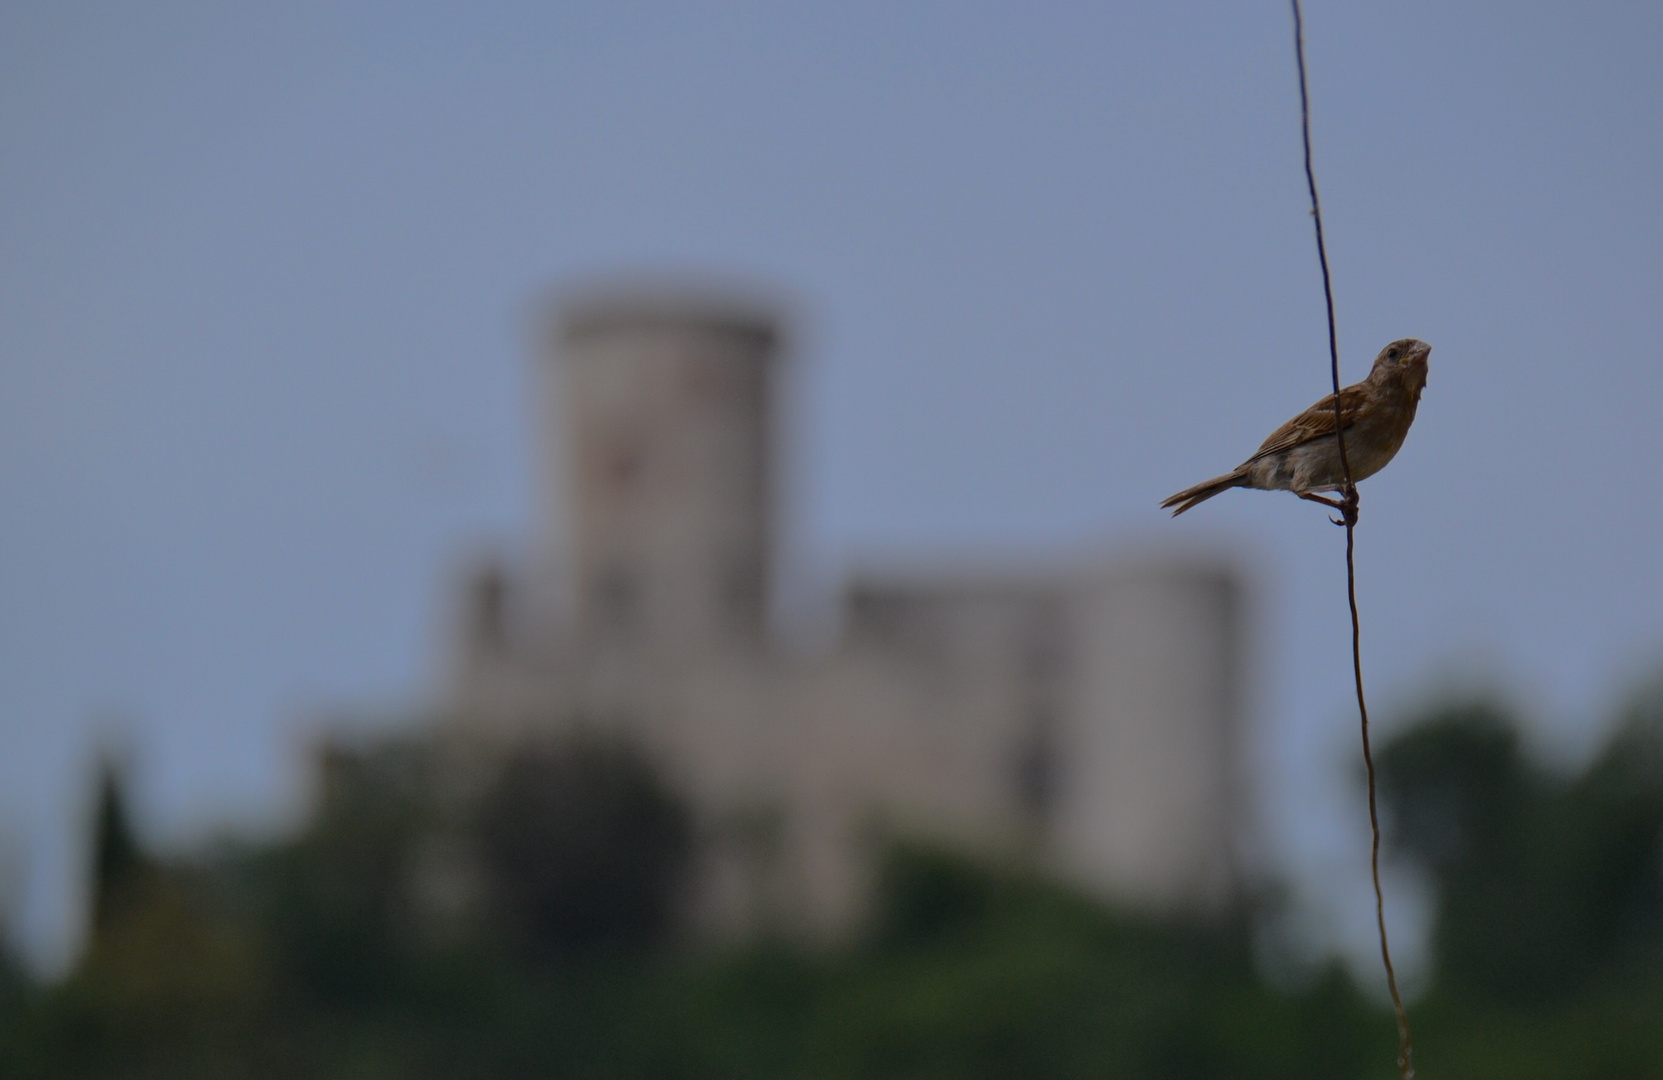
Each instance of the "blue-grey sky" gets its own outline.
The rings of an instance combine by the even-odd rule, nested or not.
[[[1355,754],[1340,532],[1292,498],[1235,491],[1174,522],[1156,508],[1166,494],[1230,467],[1326,387],[1325,325],[1300,163],[1289,13],[1284,4],[92,4],[63,2],[0,8],[0,871],[35,957],[51,964],[72,941],[80,819],[93,747],[115,738],[133,754],[142,825],[157,842],[185,843],[226,822],[253,828],[298,804],[300,750],[333,710],[398,715],[430,697],[455,566],[483,544],[527,550],[538,520],[530,312],[545,290],[632,272],[714,274],[760,283],[791,299],[797,316],[788,534],[791,564],[820,582],[861,561],[906,556],[1008,557],[1119,545],[1237,545],[1261,571],[1256,699],[1268,821],[1320,934],[1366,942],[1365,832],[1348,771]],[[1407,448],[1365,488],[1359,554],[1367,671],[1383,720],[1439,685],[1484,679],[1509,687],[1558,753],[1585,750],[1621,689],[1663,657],[1663,422],[1663,6],[1325,2],[1307,11],[1315,128],[1347,382],[1391,339],[1413,334],[1434,344],[1430,384]]]

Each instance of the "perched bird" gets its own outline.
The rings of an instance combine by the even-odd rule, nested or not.
[[[1355,507],[1316,494],[1343,490],[1346,479],[1335,434],[1336,411],[1332,393],[1274,431],[1252,456],[1231,472],[1172,495],[1160,505],[1174,508],[1174,516],[1228,489],[1239,487],[1263,490],[1284,490],[1342,511],[1354,522]],[[1352,481],[1360,481],[1381,470],[1399,450],[1412,423],[1427,376],[1430,345],[1408,337],[1391,343],[1378,355],[1367,378],[1339,391],[1339,412]]]

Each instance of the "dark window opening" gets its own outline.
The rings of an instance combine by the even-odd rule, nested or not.
[[[1054,733],[1054,722],[1048,713],[1042,710],[1033,717],[1017,748],[1015,767],[1016,792],[1018,805],[1023,816],[1032,827],[1043,829],[1055,804],[1058,767]]]

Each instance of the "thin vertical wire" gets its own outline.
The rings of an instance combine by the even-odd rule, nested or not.
[[[1414,1080],[1413,1049],[1407,1014],[1399,991],[1389,948],[1379,867],[1381,838],[1376,795],[1376,774],[1371,750],[1369,724],[1362,678],[1360,647],[1360,624],[1355,581],[1354,535],[1358,497],[1347,454],[1341,411],[1337,334],[1330,271],[1326,250],[1321,212],[1312,159],[1308,94],[1301,0],[1291,0],[1294,19],[1296,54],[1299,82],[1305,172],[1310,196],[1326,306],[1335,415],[1335,430],[1344,478],[1342,518],[1346,531],[1347,591],[1351,617],[1353,672],[1360,718],[1362,747],[1367,776],[1368,804],[1372,836],[1371,865],[1380,946],[1399,1036],[1398,1064],[1403,1080]]]

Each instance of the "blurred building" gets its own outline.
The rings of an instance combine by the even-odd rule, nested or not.
[[[767,630],[775,529],[775,405],[781,332],[771,315],[739,305],[618,295],[565,307],[551,335],[547,425],[562,436],[551,448],[547,491],[564,492],[562,565],[572,596],[564,615],[538,615],[532,582],[488,567],[471,584],[460,631],[449,710],[472,746],[496,747],[581,729],[622,730],[645,747],[694,807],[699,820],[698,877],[691,908],[709,930],[740,933],[763,926],[832,931],[854,918],[866,893],[874,841],[888,835],[934,838],[987,853],[1033,860],[1106,895],[1150,907],[1216,909],[1233,894],[1240,811],[1237,735],[1242,712],[1243,590],[1229,567],[1180,559],[1105,560],[1096,569],[973,576],[902,575],[847,583],[840,642],[811,659],[773,648]]]

